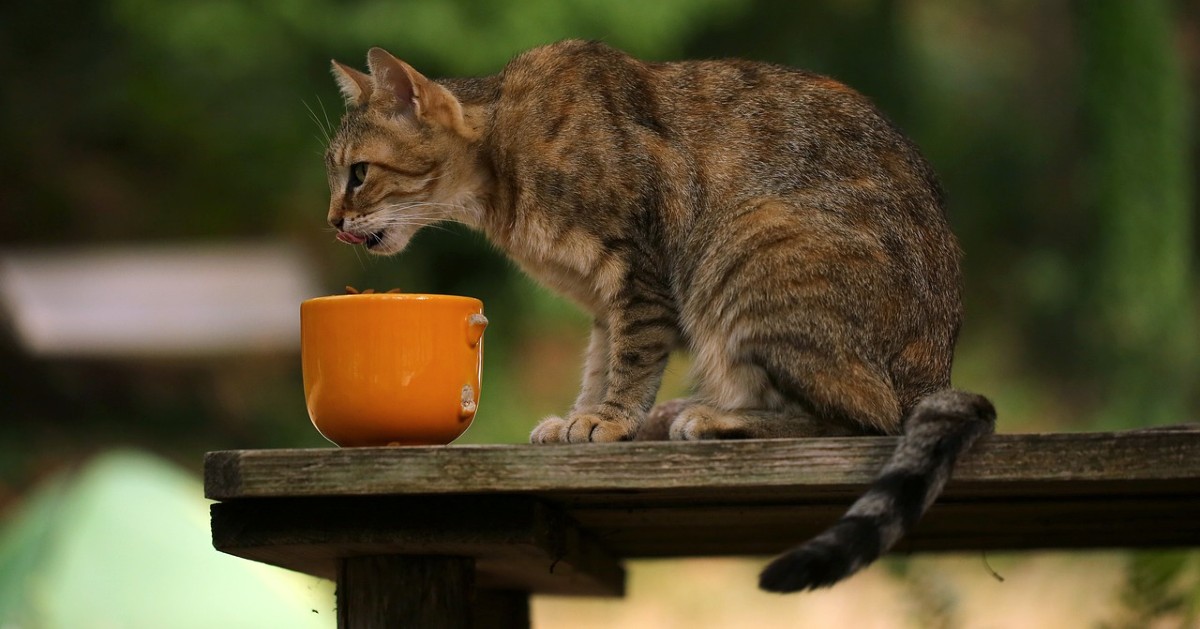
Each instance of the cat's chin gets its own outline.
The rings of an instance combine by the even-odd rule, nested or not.
[[[413,234],[393,229],[377,233],[371,236],[363,246],[370,253],[375,255],[386,256],[393,255],[400,252],[405,249]]]

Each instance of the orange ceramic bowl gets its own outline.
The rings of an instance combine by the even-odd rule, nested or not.
[[[314,298],[301,303],[301,344],[303,381],[309,417],[319,433],[339,446],[422,445],[447,444],[459,436],[469,427],[479,403],[482,356],[482,336],[487,323],[480,301],[470,297],[416,294],[359,294]]]

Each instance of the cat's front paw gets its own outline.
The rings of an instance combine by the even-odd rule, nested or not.
[[[632,423],[616,419],[608,418],[592,413],[580,413],[564,418],[552,416],[545,419],[534,428],[531,434],[530,441],[535,444],[603,442],[626,441],[631,439],[635,431]]]

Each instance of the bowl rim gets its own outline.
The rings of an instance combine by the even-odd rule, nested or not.
[[[444,303],[450,303],[457,302],[482,305],[482,301],[478,298],[460,295],[454,295],[419,293],[370,293],[368,294],[345,294],[321,296],[304,300],[301,304],[319,304],[346,301],[391,301],[420,302],[424,301]]]

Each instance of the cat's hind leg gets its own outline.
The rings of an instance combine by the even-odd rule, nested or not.
[[[848,425],[819,420],[801,409],[767,410],[727,410],[704,404],[692,404],[683,409],[669,425],[669,438],[673,440],[696,440],[817,437],[847,436],[863,434]]]
[[[670,423],[669,436],[672,440],[789,438],[887,434],[892,412],[899,413],[894,393],[884,382],[866,376],[867,370],[841,366],[818,353],[790,350],[757,364],[735,362],[722,369],[711,368],[722,363],[710,361],[706,372],[701,373],[701,399],[681,409]],[[793,365],[801,365],[807,369],[795,369]]]
[[[658,403],[654,406],[640,426],[634,438],[638,441],[664,441],[669,439],[669,433],[671,425],[680,413],[695,402],[689,398],[678,398]]]
[[[804,329],[804,321],[793,321],[781,327],[776,321],[747,326],[751,331],[733,329],[706,334],[692,345],[695,361],[692,367],[700,389],[696,402],[683,408],[671,422],[668,433],[671,440],[736,439],[824,437],[887,433],[890,427],[899,423],[899,405],[891,386],[862,362],[849,357],[832,355],[817,342],[806,342],[816,336],[816,331]],[[737,344],[728,339],[742,339]]]

